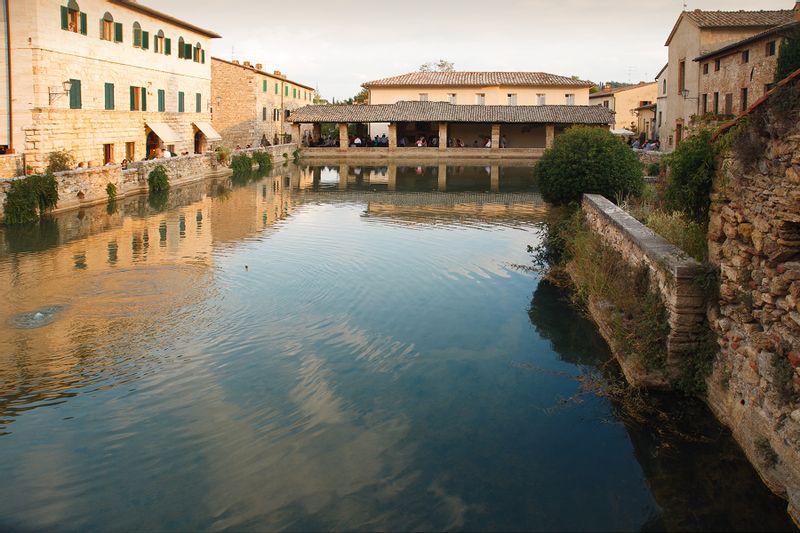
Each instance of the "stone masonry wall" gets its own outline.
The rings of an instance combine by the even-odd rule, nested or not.
[[[700,271],[700,265],[676,247],[668,242],[601,195],[584,194],[582,205],[588,227],[599,236],[609,246],[619,252],[631,267],[646,266],[652,287],[657,289],[668,311],[670,330],[667,340],[667,360],[664,370],[647,370],[641,362],[614,351],[629,382],[634,385],[666,388],[678,374],[681,362],[697,345],[705,331],[704,321],[706,308],[703,292],[695,280]],[[590,304],[590,310],[603,335],[613,348],[615,343],[608,322],[608,313]]]
[[[22,154],[10,154],[6,155],[0,155],[0,179],[16,177],[17,176],[24,175],[24,158]]]
[[[800,127],[795,117],[787,134],[763,136],[765,149],[747,165],[732,150],[723,158],[714,185],[709,231],[709,259],[720,266],[720,303],[709,311],[709,322],[717,333],[720,350],[709,384],[708,402],[718,417],[731,428],[733,434],[770,488],[788,499],[789,512],[796,522],[800,521],[800,405],[797,400],[800,389]],[[754,117],[750,124],[763,123],[762,117]]]
[[[147,191],[147,177],[156,166],[161,165],[165,167],[171,185],[178,185],[230,172],[227,166],[218,163],[214,153],[202,154],[134,162],[125,170],[119,165],[113,165],[73,170],[54,174],[58,182],[59,201],[54,213],[104,202],[108,199],[106,188],[109,183],[116,184],[118,198]],[[282,162],[284,153],[290,155],[298,147],[295,143],[264,148],[263,150],[271,154],[275,164]],[[2,219],[5,197],[13,179],[0,179],[0,221]],[[260,149],[234,151],[234,153],[251,153]]]

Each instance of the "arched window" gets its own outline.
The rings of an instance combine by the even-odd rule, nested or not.
[[[155,36],[154,41],[154,53],[165,54],[165,38],[163,30],[159,30]]]
[[[101,37],[103,40],[112,41],[114,40],[113,29],[114,31],[114,23],[113,16],[108,12],[106,12],[101,20]]]
[[[204,55],[204,51],[203,51],[200,43],[199,42],[195,44],[193,58],[194,62],[201,62],[201,55]]]
[[[62,29],[72,32],[86,34],[86,15],[81,13],[79,6],[76,0],[69,0],[66,6],[61,5],[61,23]]]
[[[181,58],[185,58],[185,42],[182,36],[179,38],[178,47],[178,57]]]
[[[142,47],[142,31],[141,26],[138,22],[134,22],[133,27],[133,47]]]

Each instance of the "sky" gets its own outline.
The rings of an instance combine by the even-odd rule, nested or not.
[[[482,0],[206,0],[138,0],[164,12],[223,35],[212,42],[211,51],[217,57],[262,63],[267,71],[279,70],[293,80],[318,88],[324,98],[344,99],[355,95],[363,82],[418,70],[422,63],[443,59],[453,62],[456,70],[541,71],[600,82],[609,81],[634,82],[653,79],[666,62],[667,52],[664,43],[685,3],[688,9],[725,10],[792,9],[795,0],[504,0],[500,2]]]

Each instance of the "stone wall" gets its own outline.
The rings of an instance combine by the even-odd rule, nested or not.
[[[9,154],[5,155],[0,155],[0,179],[16,177],[17,176],[24,175],[24,158],[22,154]]]
[[[59,201],[54,213],[108,201],[107,185],[112,182],[116,187],[118,197],[147,192],[147,179],[150,172],[158,165],[164,165],[171,185],[178,185],[206,178],[229,173],[228,167],[219,163],[214,153],[202,154],[134,162],[125,170],[119,165],[112,165],[73,170],[54,174],[58,183]],[[259,149],[239,150],[233,154],[250,153],[261,150],[271,154],[276,165],[282,161],[284,152],[291,158],[292,152],[297,148],[297,144],[286,144]],[[13,179],[0,179],[0,221],[2,219],[5,197]]]
[[[761,151],[745,153],[746,161],[736,155],[736,148],[723,157],[713,190],[709,232],[709,259],[720,266],[720,303],[709,311],[709,321],[718,335],[720,350],[709,384],[708,402],[719,418],[730,427],[735,437],[770,488],[788,499],[790,515],[800,522],[800,405],[797,400],[800,382],[800,129],[796,114],[787,132],[765,134],[754,130],[754,125],[769,123],[770,128],[776,127],[775,116],[765,123],[763,116],[753,117],[744,135],[755,135],[764,142]],[[788,99],[779,97],[782,107]]]
[[[618,251],[632,268],[646,266],[652,289],[656,287],[669,314],[670,331],[667,340],[667,358],[664,370],[647,369],[642,362],[622,354],[616,348],[609,322],[609,314],[601,308],[599,301],[590,306],[590,311],[601,332],[611,346],[629,382],[638,386],[666,388],[678,376],[683,358],[689,356],[698,344],[706,330],[704,323],[706,307],[702,289],[695,280],[700,272],[700,265],[675,246],[668,242],[601,195],[585,194],[582,203],[583,210],[589,229],[601,237],[605,244]]]
[[[645,171],[647,171],[647,167],[653,163],[661,163],[662,158],[664,154],[659,151],[651,151],[653,150],[646,151],[639,149],[634,149],[634,151],[637,155],[639,159],[645,166]]]

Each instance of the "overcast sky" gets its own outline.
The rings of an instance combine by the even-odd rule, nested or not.
[[[422,62],[444,59],[454,62],[456,70],[496,70],[539,71],[576,76],[598,82],[651,80],[667,60],[665,41],[685,2],[689,9],[727,10],[750,9],[792,9],[794,0],[456,0],[209,0],[139,0],[143,3],[223,35],[211,44],[213,56],[263,63],[265,71],[280,70],[292,79],[318,88],[324,97],[342,99],[355,95],[365,81],[417,70]]]

